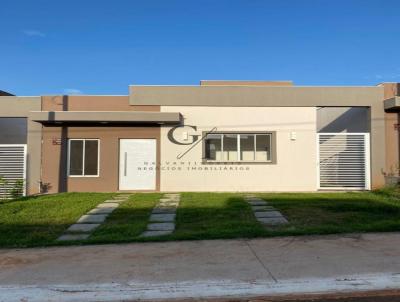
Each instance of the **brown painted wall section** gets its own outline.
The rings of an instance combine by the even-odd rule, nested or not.
[[[396,126],[400,123],[399,113],[395,112],[391,113],[385,113],[385,127],[386,149],[386,167],[385,172],[392,172],[398,173],[396,167],[399,167],[400,155],[400,146],[399,131]],[[400,91],[400,83],[383,83],[384,91],[384,99],[388,99],[393,97],[399,95]]]
[[[42,156],[42,180],[48,187],[48,192],[51,193],[67,191],[72,192],[81,192],[85,191],[100,192],[107,192],[118,191],[119,181],[119,139],[128,138],[152,138],[157,140],[157,158],[159,161],[160,155],[160,128],[157,126],[144,127],[146,126],[134,127],[107,126],[101,127],[66,127],[62,126],[58,127],[44,126],[43,131]],[[128,96],[47,96],[42,98],[42,110],[55,111],[64,110],[75,111],[160,111],[160,106],[130,106],[128,100]],[[100,166],[99,177],[67,177],[67,138],[95,138],[100,139]],[[156,190],[160,189],[160,178],[159,171],[157,171],[156,178]]]
[[[46,96],[42,97],[42,111],[114,111],[153,111],[160,112],[160,106],[149,106],[145,105],[133,106],[129,105],[129,96],[61,96]]]

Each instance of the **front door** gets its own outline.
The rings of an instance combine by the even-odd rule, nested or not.
[[[156,190],[156,171],[154,163],[156,162],[156,139],[121,139],[120,142],[119,171],[119,190]]]

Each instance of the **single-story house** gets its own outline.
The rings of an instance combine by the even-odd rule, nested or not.
[[[398,175],[399,151],[399,135],[400,85],[396,83],[385,83],[374,86],[350,87],[295,86],[289,81],[201,81],[199,86],[129,86],[129,95],[63,95],[27,97],[4,94],[0,97],[0,178],[6,181],[2,185],[3,194],[10,191],[17,181],[24,181],[23,190],[26,194],[80,191],[305,191],[330,190],[368,190],[385,186],[385,174]]]

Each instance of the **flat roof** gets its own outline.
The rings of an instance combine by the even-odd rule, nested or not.
[[[258,107],[329,106],[370,106],[375,103],[382,102],[384,89],[383,86],[312,86],[308,87],[304,86],[254,86],[230,85],[226,86],[214,85],[192,86],[159,86],[131,85],[129,101],[130,105],[148,105],[171,106],[210,106],[233,107]]]

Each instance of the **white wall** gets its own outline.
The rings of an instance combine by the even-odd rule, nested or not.
[[[258,164],[208,165],[202,164],[202,143],[198,144],[184,156],[180,160],[176,157],[189,149],[190,145],[178,145],[171,142],[167,136],[171,126],[164,126],[161,130],[161,177],[160,190],[165,191],[314,191],[317,185],[316,160],[316,107],[208,107],[186,106],[161,106],[161,112],[181,112],[184,118],[185,125],[192,125],[198,128],[197,134],[201,135],[203,131],[209,131],[216,126],[218,131],[276,131],[276,164]],[[290,140],[292,131],[296,132],[296,140]],[[190,135],[196,132],[185,129]],[[177,131],[177,137],[181,139],[181,134]]]

